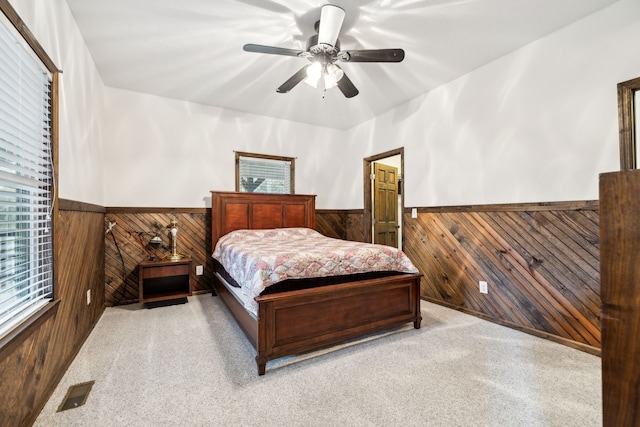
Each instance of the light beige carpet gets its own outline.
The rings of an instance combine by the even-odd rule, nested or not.
[[[601,426],[601,374],[599,358],[446,308],[422,301],[423,328],[415,330],[411,325],[340,347],[269,362],[266,376],[258,377],[254,360],[255,352],[218,298],[208,294],[190,297],[187,304],[148,309],[135,305],[108,308],[36,421],[35,426],[567,426]],[[61,412],[56,412],[69,386],[91,380],[96,382],[84,406]]]

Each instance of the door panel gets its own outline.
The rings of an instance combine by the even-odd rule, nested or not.
[[[374,163],[374,243],[377,243],[394,247],[398,247],[398,174],[397,168],[377,163]]]

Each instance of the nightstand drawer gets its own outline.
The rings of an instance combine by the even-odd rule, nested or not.
[[[183,264],[181,265],[174,265],[152,266],[147,266],[142,269],[142,277],[145,278],[166,277],[169,276],[190,275],[190,264]]]

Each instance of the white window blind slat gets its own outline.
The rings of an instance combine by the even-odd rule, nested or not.
[[[42,252],[49,249],[45,242],[34,242],[33,239],[41,237],[48,237],[48,233],[39,229],[35,230],[40,234],[34,235],[34,229],[20,230],[12,235],[8,235],[4,242],[0,243],[5,249],[28,249],[28,251],[9,253],[5,253],[1,255],[1,259],[19,258],[26,257],[25,259],[29,260],[28,256],[37,252],[44,253]],[[30,236],[25,236],[25,234],[30,234]]]
[[[20,199],[22,200],[21,196],[20,198],[21,193],[17,192],[6,191],[0,186],[0,200],[11,200],[11,201]],[[39,195],[31,194],[30,200],[34,202],[44,202],[50,200],[50,196],[48,190],[42,190]]]
[[[21,152],[17,152],[16,147],[14,147],[0,139],[0,167],[13,165],[17,164],[25,166],[27,165],[41,173],[49,171],[49,164],[48,153],[41,151],[39,156],[25,155]]]
[[[15,295],[19,293],[27,296],[34,293],[44,285],[47,285],[52,272],[48,270],[24,270],[22,271],[18,271],[6,276],[6,280],[15,280],[16,277],[31,275],[33,280],[26,284],[20,287],[8,287],[0,290],[0,301],[8,301],[15,297]],[[3,275],[3,281],[5,278]]]
[[[21,311],[13,311],[0,319],[0,336],[7,334],[13,326],[18,324],[26,319],[38,310],[47,304],[51,300],[45,295],[35,295],[33,298],[23,305]]]
[[[29,177],[22,176],[14,174],[0,170],[0,185],[5,186],[11,186],[12,184],[18,188],[27,190],[38,188],[38,181]]]
[[[0,224],[10,223],[14,221],[14,217],[21,215],[28,209],[43,209],[43,210],[43,214],[48,213],[44,209],[48,209],[49,205],[40,203],[34,201],[22,202],[6,201],[0,200]],[[30,220],[28,223],[39,224],[39,221]],[[40,219],[45,219],[44,217]]]
[[[38,182],[42,182],[48,178],[48,165],[41,165],[27,162],[17,163],[8,162],[4,160],[0,159],[0,170],[2,170],[12,174],[30,178]]]

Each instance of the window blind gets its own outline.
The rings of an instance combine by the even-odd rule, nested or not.
[[[239,157],[240,192],[257,192],[287,194],[291,194],[291,161],[270,159],[245,157]]]
[[[53,265],[52,222],[51,217],[54,195],[51,123],[51,77],[4,21],[0,21],[0,337],[5,335],[21,322],[53,298]]]

